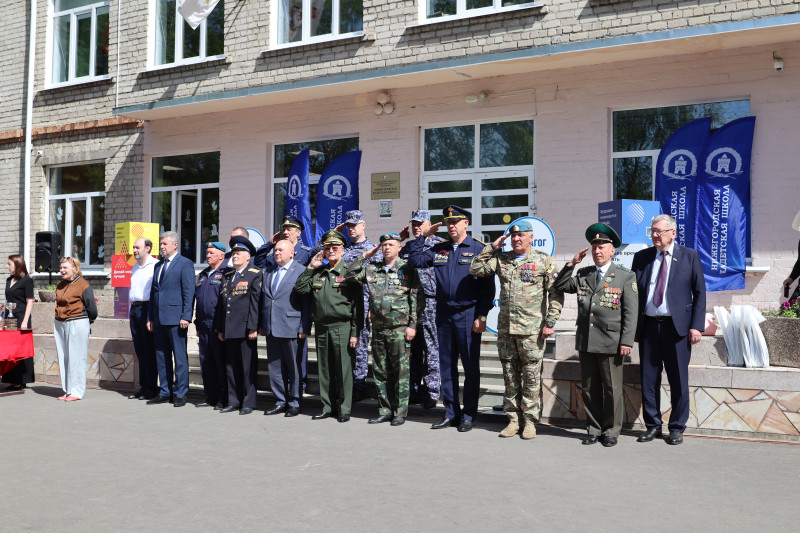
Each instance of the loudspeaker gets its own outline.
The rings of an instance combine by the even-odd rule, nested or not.
[[[60,267],[60,259],[62,255],[63,240],[61,234],[57,232],[48,231],[36,232],[35,238],[36,242],[35,253],[35,272],[57,272]]]

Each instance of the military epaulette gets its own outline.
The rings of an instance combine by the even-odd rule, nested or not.
[[[488,244],[478,239],[473,237],[473,241],[474,239],[475,241],[483,246],[485,246]]]
[[[259,273],[261,272],[260,269],[256,268],[248,268],[248,271],[251,272],[255,273]]]
[[[615,263],[616,267],[621,270],[628,272],[632,272],[631,270],[623,265]]]
[[[236,271],[235,269],[231,268],[228,270],[222,272],[224,276],[231,277]]]
[[[582,269],[578,270],[577,274],[581,276],[588,275],[594,275],[596,268],[595,266],[587,266],[589,267],[580,268]]]
[[[312,248],[301,244],[300,248],[304,250],[309,252],[312,251]]]

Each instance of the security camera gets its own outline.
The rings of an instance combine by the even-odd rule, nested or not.
[[[775,59],[773,63],[774,67],[776,71],[780,72],[784,69],[784,64],[783,60],[779,59]]]

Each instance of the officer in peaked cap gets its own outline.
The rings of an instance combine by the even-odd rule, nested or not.
[[[224,278],[215,315],[215,328],[223,345],[225,356],[228,391],[227,406],[219,412],[226,413],[238,410],[241,415],[251,414],[256,405],[257,347],[257,333],[260,321],[259,315],[262,284],[262,270],[249,266],[251,255],[255,253],[254,245],[245,237],[237,235],[230,239],[232,268],[224,274]]]
[[[275,262],[273,258],[274,247],[277,242],[282,239],[289,240],[294,246],[294,261],[306,266],[311,258],[311,248],[302,242],[301,235],[305,228],[301,220],[297,217],[290,215],[286,215],[283,219],[281,227],[282,229],[274,234],[270,240],[259,248],[254,255],[253,264],[257,267],[268,271],[275,267]]]
[[[434,224],[409,244],[408,265],[417,268],[433,267],[436,281],[436,323],[438,331],[442,395],[446,410],[445,417],[439,422],[432,425],[431,429],[441,429],[456,425],[461,433],[471,430],[477,413],[480,382],[479,356],[481,333],[486,329],[486,316],[491,308],[494,295],[494,282],[491,277],[479,278],[468,273],[473,260],[486,245],[467,234],[470,212],[456,205],[448,205],[442,211],[450,239],[425,249],[426,239],[435,233],[442,223]],[[463,396],[464,404],[462,409],[459,399],[458,361],[460,357],[465,375]]]
[[[618,234],[608,225],[596,222],[587,228],[585,236],[591,246],[579,251],[559,272],[555,286],[556,290],[577,294],[578,314],[576,337],[576,349],[579,353],[582,382],[582,393],[587,419],[587,435],[581,443],[589,446],[599,441],[606,447],[616,446],[625,413],[623,393],[623,359],[630,354],[635,337],[639,303],[635,273],[612,262],[612,257],[620,242]],[[594,265],[582,268],[573,275],[574,267],[584,259],[590,248]]]

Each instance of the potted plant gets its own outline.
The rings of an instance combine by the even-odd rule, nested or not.
[[[782,366],[800,368],[800,354],[798,350],[800,343],[800,302],[797,298],[782,303],[777,310],[763,313],[767,319],[760,324],[769,352],[770,366]]]
[[[54,302],[56,297],[56,285],[51,284],[46,286],[38,291],[39,299],[40,302]]]

